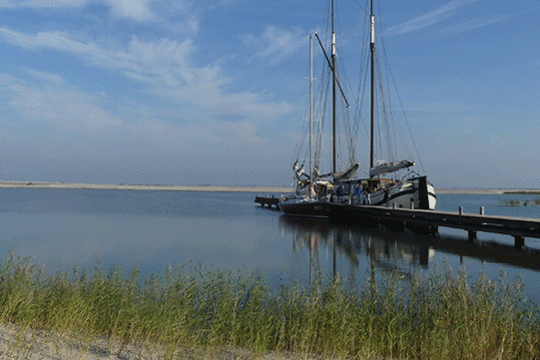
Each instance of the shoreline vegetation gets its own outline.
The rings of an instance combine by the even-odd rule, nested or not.
[[[44,188],[67,189],[88,189],[111,190],[136,190],[159,191],[197,191],[220,192],[242,192],[265,193],[291,193],[295,190],[291,187],[265,186],[231,186],[209,185],[164,185],[134,184],[101,184],[79,183],[71,183],[32,181],[0,181],[0,188]],[[474,188],[450,188],[446,189],[436,189],[437,194],[466,195],[540,195],[540,189],[496,189]]]
[[[129,271],[117,266],[106,269],[100,262],[90,269],[74,269],[49,275],[29,258],[15,258],[11,252],[6,259],[0,261],[0,324],[4,324],[1,338],[0,355],[21,355],[13,358],[48,359],[75,351],[84,359],[120,358],[125,359],[170,359],[193,358],[230,359],[378,359],[382,358],[399,359],[515,359],[540,357],[540,311],[537,300],[528,298],[519,279],[508,282],[504,276],[494,281],[482,275],[474,282],[462,269],[456,273],[447,268],[403,282],[395,275],[375,284],[372,274],[366,274],[365,285],[355,288],[339,280],[319,279],[307,287],[290,280],[283,280],[279,289],[271,288],[264,274],[258,271],[224,271],[191,265],[168,267],[164,273],[143,277],[136,268]]]
[[[537,199],[532,199],[521,201],[522,200],[510,199],[500,200],[500,204],[504,206],[517,207],[521,207],[521,206],[525,207],[530,206],[540,206],[540,198],[535,198]]]

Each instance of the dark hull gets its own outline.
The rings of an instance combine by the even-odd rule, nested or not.
[[[329,202],[311,201],[304,201],[288,200],[284,200],[279,203],[279,208],[284,214],[294,216],[308,217],[329,218],[331,210]]]

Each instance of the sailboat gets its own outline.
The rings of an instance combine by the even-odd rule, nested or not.
[[[279,204],[281,211],[286,214],[308,216],[332,216],[332,210],[336,208],[333,204],[346,204],[366,206],[372,205],[402,208],[434,209],[436,204],[436,197],[433,185],[428,182],[426,176],[420,176],[409,170],[415,163],[409,160],[396,160],[375,162],[375,137],[376,101],[375,97],[376,87],[376,75],[375,16],[373,10],[373,0],[370,0],[370,34],[369,38],[370,64],[370,131],[369,172],[365,178],[357,178],[356,174],[359,168],[358,163],[353,163],[344,171],[338,172],[336,164],[336,99],[339,91],[341,95],[345,96],[337,76],[336,49],[336,35],[334,29],[334,0],[331,0],[331,32],[331,58],[325,55],[331,72],[332,86],[332,172],[325,175],[320,175],[316,166],[312,167],[312,160],[310,154],[310,173],[306,175],[303,167],[296,162],[293,168],[295,172],[297,181],[295,195],[291,197],[282,199]],[[312,125],[313,91],[311,84],[310,93],[310,120]],[[317,38],[322,49],[322,43],[316,34]],[[341,215],[341,208],[336,212]],[[312,84],[312,73],[309,78]]]
[[[305,173],[303,165],[299,165],[297,160],[293,165],[296,181],[295,194],[289,197],[280,199],[278,206],[284,214],[309,217],[319,217],[326,218],[330,216],[330,202],[332,198],[333,188],[332,182],[323,179],[318,173],[318,169],[313,160],[314,147],[313,132],[313,49],[312,51],[313,36],[310,35],[310,113],[310,130],[309,175]]]
[[[416,164],[409,160],[380,161],[376,164],[375,153],[376,138],[375,140],[376,116],[376,89],[381,89],[381,83],[377,84],[376,54],[375,31],[376,27],[373,0],[370,0],[369,28],[370,88],[370,141],[369,176],[364,179],[357,179],[336,184],[342,193],[346,192],[349,194],[347,201],[351,204],[386,206],[399,208],[434,209],[436,205],[436,195],[433,185],[428,182],[426,176],[420,176],[409,169]]]

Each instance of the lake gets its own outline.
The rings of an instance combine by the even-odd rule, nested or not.
[[[512,249],[513,237],[479,232],[478,238],[487,243],[494,241],[502,246],[481,246],[468,243],[466,231],[441,228],[438,236],[424,236],[411,233],[349,226],[335,226],[323,221],[311,221],[287,218],[277,211],[259,207],[254,203],[255,193],[212,192],[2,188],[0,192],[0,257],[5,258],[11,249],[15,255],[31,256],[51,272],[59,268],[63,270],[73,267],[92,268],[98,260],[105,265],[119,264],[129,270],[135,265],[144,273],[164,272],[169,264],[200,264],[208,268],[262,270],[273,286],[290,277],[307,284],[318,270],[325,276],[338,275],[351,284],[363,283],[372,271],[380,278],[395,272],[405,281],[416,274],[449,267],[455,270],[463,266],[473,279],[482,273],[499,280],[504,272],[509,282],[519,275],[528,294],[540,299],[540,256]],[[500,205],[503,199],[517,199],[522,201],[538,198],[533,195],[446,195],[438,195],[437,210],[456,211],[462,206],[465,212],[477,213],[482,205],[486,214],[540,218],[540,206],[514,207]],[[540,241],[526,237],[525,245],[540,250]]]

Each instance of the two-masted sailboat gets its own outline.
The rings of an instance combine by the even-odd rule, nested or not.
[[[296,161],[293,167],[296,177],[296,190],[293,196],[282,199],[279,203],[279,207],[283,213],[290,215],[327,217],[332,215],[332,204],[372,205],[424,209],[435,209],[436,195],[433,187],[427,180],[426,176],[420,176],[408,169],[415,164],[409,160],[375,161],[376,95],[376,89],[381,87],[376,82],[375,16],[373,10],[373,0],[370,0],[369,26],[370,78],[370,131],[369,172],[365,178],[355,177],[360,165],[353,163],[344,171],[337,172],[336,136],[337,110],[336,101],[338,94],[344,97],[343,90],[337,76],[336,45],[336,34],[334,28],[334,0],[331,0],[331,44],[330,57],[328,57],[317,34],[315,34],[324,53],[331,76],[332,96],[332,171],[324,175],[319,173],[317,164],[313,159],[313,93],[312,54],[310,58],[310,164],[309,174],[306,174],[304,167]]]

